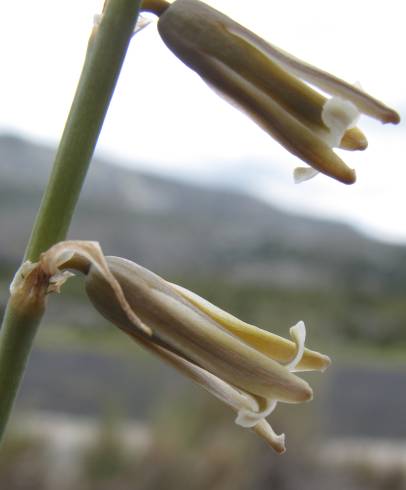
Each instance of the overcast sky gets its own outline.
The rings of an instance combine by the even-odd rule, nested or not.
[[[168,51],[152,24],[133,38],[112,104],[98,146],[98,151],[117,158],[128,165],[137,165],[153,171],[205,182],[240,187],[291,210],[344,219],[382,239],[406,242],[405,206],[406,154],[405,122],[397,126],[387,125],[362,117],[359,124],[369,138],[369,148],[364,152],[339,154],[357,171],[358,183],[348,187],[321,176],[298,186],[292,183],[292,170],[300,163],[247,118],[223,101]],[[403,119],[406,110],[404,47],[406,43],[404,2],[389,0],[385,2],[342,0],[335,2],[288,0],[277,2],[262,0],[214,0],[207,2],[231,16],[274,44],[351,82],[359,81],[365,90],[400,112]],[[94,13],[100,12],[102,0],[23,0],[18,2],[2,2],[0,8],[0,49],[2,65],[0,100],[0,131],[15,131],[30,138],[53,144],[59,140],[81,68]]]

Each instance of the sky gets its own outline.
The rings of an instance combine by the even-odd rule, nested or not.
[[[405,205],[406,145],[404,115],[406,111],[406,71],[403,51],[406,44],[404,2],[389,0],[385,2],[343,0],[333,3],[319,0],[272,2],[264,0],[213,0],[207,2],[281,48],[350,82],[360,82],[364,90],[399,111],[403,120],[399,126],[385,125],[362,116],[359,125],[369,139],[369,148],[362,153],[338,152],[348,165],[357,170],[357,184],[346,186],[321,175],[301,185],[293,184],[292,171],[301,162],[281,147],[243,114],[218,97],[199,77],[185,66],[166,48],[152,24],[133,37],[109,112],[99,140],[97,152],[128,165],[164,175],[178,177],[200,183],[242,189],[281,207],[295,212],[343,220],[382,240],[406,243]],[[100,12],[103,2],[99,0],[24,0],[17,2],[2,2],[0,6],[0,52],[2,63],[0,99],[0,131],[14,132],[40,142],[56,145],[60,137],[81,69],[94,15]]]

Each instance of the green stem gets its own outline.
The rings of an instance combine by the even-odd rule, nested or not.
[[[27,314],[19,308],[9,302],[4,319],[0,347],[0,440],[3,433],[10,414],[15,397],[18,390],[36,332],[42,317],[43,311],[39,311],[36,315],[31,312]]]
[[[135,0],[108,0],[100,25],[91,37],[85,62],[79,84],[55,159],[54,166],[32,233],[26,254],[27,260],[36,261],[42,251],[46,250],[55,243],[65,238],[78,197],[106,114],[134,27],[140,2]]]
[[[107,0],[100,23],[92,32],[82,73],[56,156],[52,172],[37,215],[26,251],[26,260],[37,261],[40,254],[58,241],[65,239],[71,220],[89,165],[120,71],[132,34],[138,14],[140,0]],[[12,407],[37,328],[42,318],[42,312],[27,314],[9,301],[4,318],[0,338],[0,438],[3,433]]]

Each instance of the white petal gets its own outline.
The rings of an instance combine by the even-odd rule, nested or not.
[[[208,371],[173,353],[162,347],[156,345],[151,342],[143,340],[143,345],[168,362],[179,371],[191,379],[217,398],[225,403],[236,411],[244,411],[248,413],[258,413],[259,409],[259,405],[256,398],[226,382]]]
[[[295,371],[297,366],[300,362],[303,356],[304,352],[305,341],[306,335],[306,330],[304,322],[300,320],[297,324],[290,328],[290,333],[292,340],[296,343],[297,351],[295,357],[287,364],[284,366],[290,371]]]
[[[235,420],[236,424],[246,428],[250,428],[256,425],[263,419],[270,415],[274,410],[277,404],[277,400],[267,400],[266,406],[264,410],[256,412],[251,410],[244,409],[240,409]]]
[[[276,405],[277,401],[268,401],[265,409],[259,413],[259,406],[257,400],[249,394],[237,389],[209,372],[169,351],[145,339],[138,339],[144,346],[168,362],[174,367],[219,399],[238,412],[236,423],[243,427],[252,428],[255,433],[266,440],[267,443],[277,452],[281,454],[285,451],[285,434],[277,435],[264,417],[270,414],[274,409]],[[255,423],[249,423],[249,418],[255,419]]]
[[[360,113],[354,104],[339,97],[333,97],[328,99],[324,105],[321,116],[324,123],[329,129],[329,134],[323,138],[330,147],[338,147],[345,132],[348,129],[355,126],[359,118]]]
[[[298,184],[304,182],[313,178],[317,175],[319,174],[319,172],[311,167],[296,167],[293,174],[295,184]]]

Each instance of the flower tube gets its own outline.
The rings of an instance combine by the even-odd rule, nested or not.
[[[397,113],[358,88],[339,79],[292,56],[270,44],[239,24],[211,7],[197,0],[177,0],[173,3],[145,0],[142,7],[159,15],[158,30],[164,42],[173,53],[225,98],[241,109],[284,147],[309,165],[311,169],[301,167],[294,172],[296,182],[303,181],[321,172],[346,184],[354,183],[357,175],[331,149],[335,147],[350,150],[364,150],[367,146],[367,139],[355,125],[361,112],[382,121],[397,124],[400,119]],[[327,98],[312,88],[309,83],[334,97]]]
[[[35,281],[36,287],[45,292],[59,292],[61,286],[72,274],[67,270],[76,270],[85,274],[86,291],[92,303],[101,314],[147,349],[168,363],[228,405],[237,413],[236,424],[253,430],[262,437],[278,452],[284,452],[284,436],[276,434],[266,420],[275,408],[278,402],[299,403],[311,400],[314,393],[308,383],[294,373],[299,371],[312,370],[323,371],[331,362],[327,356],[305,348],[305,327],[303,322],[299,322],[290,329],[291,341],[243,322],[182,287],[172,284],[148,270],[126,259],[115,257],[105,257],[96,242],[70,241],[58,243],[41,256],[39,264],[24,263],[18,272],[12,286],[13,294],[33,282],[30,277],[41,278],[41,284]]]

